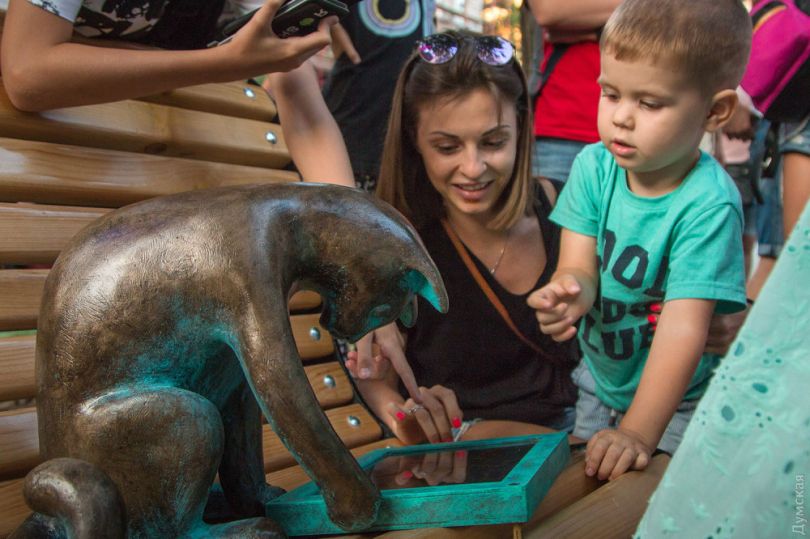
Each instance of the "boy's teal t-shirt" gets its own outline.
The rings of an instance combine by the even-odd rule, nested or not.
[[[701,152],[698,162],[676,190],[660,197],[639,197],[629,190],[625,172],[601,142],[584,148],[573,163],[572,171],[550,218],[559,225],[580,234],[596,237],[600,280],[598,294],[593,307],[581,320],[578,336],[583,354],[596,382],[596,396],[608,406],[620,411],[628,410],[638,385],[654,334],[647,319],[651,303],[680,299],[705,299],[717,301],[716,311],[724,313],[745,309],[741,203],[737,188],[720,165],[709,155]],[[703,393],[718,358],[707,354],[702,358],[685,396],[687,400],[697,398]]]

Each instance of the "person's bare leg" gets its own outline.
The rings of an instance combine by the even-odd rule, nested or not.
[[[746,285],[747,297],[755,301],[772,270],[777,260],[775,257],[765,256],[760,256],[757,266]]]
[[[810,155],[792,152],[783,155],[783,210],[785,239],[788,238],[801,213],[810,197]]]
[[[746,278],[750,277],[751,273],[751,268],[752,256],[754,248],[756,241],[756,237],[752,235],[748,234],[743,234],[743,245],[744,267],[745,274]]]

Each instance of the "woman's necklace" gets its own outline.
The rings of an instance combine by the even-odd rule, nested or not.
[[[511,232],[514,227],[510,227],[507,232],[506,238],[497,260],[493,266],[489,270],[490,274],[494,276],[495,273],[499,267],[503,258],[511,236]]]

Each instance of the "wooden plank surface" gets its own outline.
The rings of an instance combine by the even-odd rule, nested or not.
[[[352,448],[378,440],[382,437],[382,430],[366,409],[360,404],[353,404],[346,406],[325,411],[327,416],[335,431],[348,448]],[[268,425],[264,425],[263,444],[265,471],[269,473],[296,464],[294,459],[278,437]],[[349,421],[352,417],[358,421],[357,426],[351,425]]]
[[[94,105],[65,108],[37,113],[25,113],[14,108],[3,89],[0,93],[0,136],[15,138],[186,158],[271,168],[282,168],[291,161],[279,125],[261,121],[230,117],[131,100]]]
[[[33,397],[36,393],[36,388],[34,367],[35,347],[35,335],[20,336],[0,338],[0,388],[0,401],[9,401]]]
[[[0,201],[9,202],[21,201],[63,205],[119,207],[152,197],[173,194],[191,190],[245,184],[299,181],[300,177],[294,172],[280,170],[120,151],[8,138],[0,138]]]
[[[334,342],[328,331],[319,324],[320,313],[315,313],[306,315],[303,314],[291,316],[291,323],[293,335],[299,351],[302,361],[309,361],[331,355],[334,351]]]
[[[0,303],[0,331],[15,330],[35,329],[37,321],[43,288],[49,269],[18,269],[16,270],[0,270],[0,295],[2,299]],[[320,305],[320,297],[316,293],[309,291],[302,291],[294,294],[290,301],[290,308],[291,312],[314,309]],[[325,340],[319,344],[314,342],[313,353],[322,353]],[[308,331],[308,326],[301,331]]]
[[[230,83],[218,83],[206,84],[177,89],[141,98],[138,100],[192,110],[196,110],[234,117],[238,117],[268,122],[273,122],[277,113],[275,104],[264,89],[260,86],[246,82],[237,81]]]
[[[109,211],[102,208],[93,208],[31,204],[25,203],[0,203],[0,264],[52,264],[60,252],[79,231]]]
[[[38,442],[38,436],[36,414],[36,409],[31,407],[0,413],[0,481],[22,477],[40,462]]]
[[[23,483],[23,479],[9,480],[11,481],[0,482],[0,538],[6,538],[31,512],[25,503],[22,493]]]
[[[553,538],[568,539],[599,537],[610,538],[631,537],[647,507],[647,501],[657,486],[670,460],[667,455],[661,454],[653,458],[649,466],[642,472],[631,471],[608,483],[535,525],[524,527],[523,537],[529,539]]]
[[[0,331],[9,330],[34,329],[36,326],[44,283],[49,270],[45,269],[29,269],[25,270],[0,270],[0,294],[3,298],[0,302]]]

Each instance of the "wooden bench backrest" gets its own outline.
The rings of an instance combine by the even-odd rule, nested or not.
[[[279,126],[270,122],[275,115],[274,105],[260,86],[233,83],[192,87],[142,99],[31,114],[14,110],[0,84],[0,333],[0,400],[0,538],[10,533],[29,512],[22,500],[21,487],[25,474],[40,462],[36,418],[34,365],[35,331],[43,287],[49,267],[72,237],[87,224],[115,208],[153,197],[204,188],[252,183],[299,181],[298,174],[280,169],[290,161]],[[364,406],[356,402],[352,386],[335,357],[332,337],[318,324],[320,297],[305,291],[294,296],[291,302],[291,325],[308,378],[322,407],[341,439],[358,455],[391,441],[380,441],[383,431]],[[265,467],[271,481],[289,489],[308,480],[271,428],[264,424]]]

